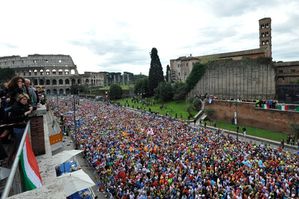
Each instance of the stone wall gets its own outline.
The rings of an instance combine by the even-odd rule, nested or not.
[[[266,58],[258,58],[260,59],[225,60],[213,61],[206,64],[206,70],[204,75],[194,88],[188,95],[191,97],[204,94],[212,95],[216,96],[220,99],[251,99],[264,98],[269,99],[275,97],[275,70],[270,60]]]
[[[260,109],[255,107],[255,103],[240,103],[225,101],[215,101],[211,104],[207,104],[205,109],[211,109],[215,111],[212,119],[228,121],[230,123],[236,110],[237,114],[238,124],[243,125],[266,129],[288,133],[292,132],[291,124],[295,124],[295,123],[299,124],[299,112],[284,111],[276,110],[270,110]]]

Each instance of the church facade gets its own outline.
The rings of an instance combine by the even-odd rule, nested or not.
[[[259,48],[232,52],[198,56],[185,56],[170,60],[170,78],[171,82],[185,82],[188,76],[191,72],[194,64],[198,62],[205,64],[208,66],[205,74],[203,78],[191,93],[191,96],[202,92],[217,96],[226,99],[232,98],[247,99],[266,98],[264,99],[274,98],[285,101],[299,101],[299,62],[272,62],[272,37],[271,18],[264,18],[259,20]]]

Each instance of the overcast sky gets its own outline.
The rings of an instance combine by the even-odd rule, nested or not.
[[[0,0],[0,6],[0,56],[8,56],[13,55],[28,56],[28,54],[63,54],[70,55],[77,66],[80,73],[85,71],[132,72],[136,74],[142,73],[148,75],[150,63],[150,52],[152,47],[156,47],[165,73],[166,67],[170,60],[183,56],[191,55],[195,56],[259,48],[258,31],[258,20],[265,17],[272,17],[272,38],[273,60],[278,61],[292,61],[299,60],[299,0],[172,0],[80,0],[18,0]]]

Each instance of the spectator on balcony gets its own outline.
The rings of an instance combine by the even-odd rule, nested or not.
[[[28,119],[28,115],[32,112],[33,108],[28,104],[29,96],[26,94],[19,94],[16,101],[12,107],[11,111],[9,115],[9,118],[12,123],[16,123],[16,124],[13,129],[13,134],[15,138],[17,143],[19,143],[20,142],[26,126],[26,122]]]
[[[30,104],[35,108],[36,108],[38,102],[37,93],[36,89],[31,85],[31,81],[29,79],[25,79],[25,82],[24,91],[29,97],[30,98],[29,103]]]
[[[12,106],[16,101],[18,95],[24,93],[23,88],[24,90],[24,85],[25,81],[23,77],[17,76],[16,76],[9,81],[8,86],[7,101],[8,101],[10,106]]]

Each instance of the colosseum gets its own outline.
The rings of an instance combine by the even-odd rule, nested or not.
[[[25,78],[30,79],[35,86],[44,86],[47,94],[54,95],[65,95],[70,94],[71,85],[100,86],[104,86],[116,83],[129,84],[133,79],[133,74],[128,72],[124,72],[124,74],[119,73],[99,72],[84,72],[84,74],[79,74],[77,68],[72,59],[70,55],[43,55],[35,54],[33,55],[29,55],[26,57],[16,56],[12,56],[0,57],[0,68],[13,68],[16,74]]]

